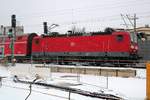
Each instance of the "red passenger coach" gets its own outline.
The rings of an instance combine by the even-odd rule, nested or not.
[[[38,36],[34,33],[30,34],[28,34],[20,35],[16,36],[14,42],[14,56],[15,58],[20,57],[26,57],[31,55],[32,45],[32,43],[33,37]],[[10,57],[12,53],[11,46],[12,45],[11,42],[12,41],[11,38],[7,38],[5,42],[5,47],[4,51],[5,55],[6,56]]]

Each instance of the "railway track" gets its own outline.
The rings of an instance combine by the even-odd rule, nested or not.
[[[116,67],[123,68],[136,68],[145,69],[146,67],[146,65],[145,65],[147,61],[142,60],[138,61],[134,60],[97,60],[85,59],[87,60],[81,59],[80,60],[74,59],[71,60],[67,59],[69,60],[53,59],[40,58],[36,59],[25,58],[21,59],[17,59],[17,61],[15,62],[21,63],[25,63],[40,64],[45,64],[43,63],[47,64],[62,65],[70,65],[81,66],[79,65],[84,66],[88,66],[103,67],[114,67],[118,68]],[[0,61],[3,63],[6,61],[2,60]],[[10,60],[6,62],[11,62]]]

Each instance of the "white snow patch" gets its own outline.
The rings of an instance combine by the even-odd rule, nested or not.
[[[137,69],[137,77],[135,78],[131,78],[111,77],[98,76],[90,75],[81,75],[65,73],[54,73],[46,72],[46,78],[45,82],[48,83],[59,85],[65,85],[70,84],[67,86],[74,88],[81,89],[89,91],[98,92],[102,92],[109,93],[121,96],[128,99],[129,100],[144,100],[146,96],[146,70],[144,69]],[[29,91],[29,85],[17,83],[12,82],[12,78],[7,76],[10,76],[10,68],[14,68],[9,66],[9,68],[5,67],[0,67],[0,76],[6,77],[8,78],[3,79],[3,85],[0,89],[0,99],[3,100],[11,100],[12,98],[15,100],[24,100],[27,95],[28,95]],[[38,86],[33,86],[33,91],[29,99],[27,100],[42,100],[40,99],[47,100],[67,100],[68,98],[68,92],[66,92],[58,90],[51,88],[45,88]],[[23,72],[24,71],[25,72],[24,68],[26,68],[26,72],[29,74],[35,74],[34,66],[35,65],[31,66],[31,64],[16,64],[16,67]],[[85,100],[98,100],[100,99],[87,97],[72,93],[71,95],[71,99],[76,100],[80,100],[78,99]],[[108,89],[107,86],[107,81],[108,83]],[[64,77],[64,76],[68,76],[69,77]],[[32,66],[33,68],[33,69],[31,68]],[[26,75],[29,76],[31,75]],[[108,82],[107,80],[108,78]]]

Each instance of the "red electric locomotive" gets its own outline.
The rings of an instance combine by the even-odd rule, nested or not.
[[[46,61],[53,62],[57,62],[61,64],[65,63],[66,64],[74,62],[90,64],[95,65],[99,65],[105,63],[111,63],[118,64],[118,62],[123,64],[127,63],[127,61],[136,60],[138,59],[137,53],[138,49],[137,43],[134,42],[132,37],[130,33],[123,31],[107,31],[105,32],[96,32],[85,34],[71,34],[61,35],[55,34],[57,35],[46,36],[36,37],[33,39],[32,48],[32,56],[37,58],[44,57],[42,58]]]

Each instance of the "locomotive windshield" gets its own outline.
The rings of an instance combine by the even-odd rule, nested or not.
[[[134,32],[130,32],[131,41],[135,43],[137,43],[137,36]]]

